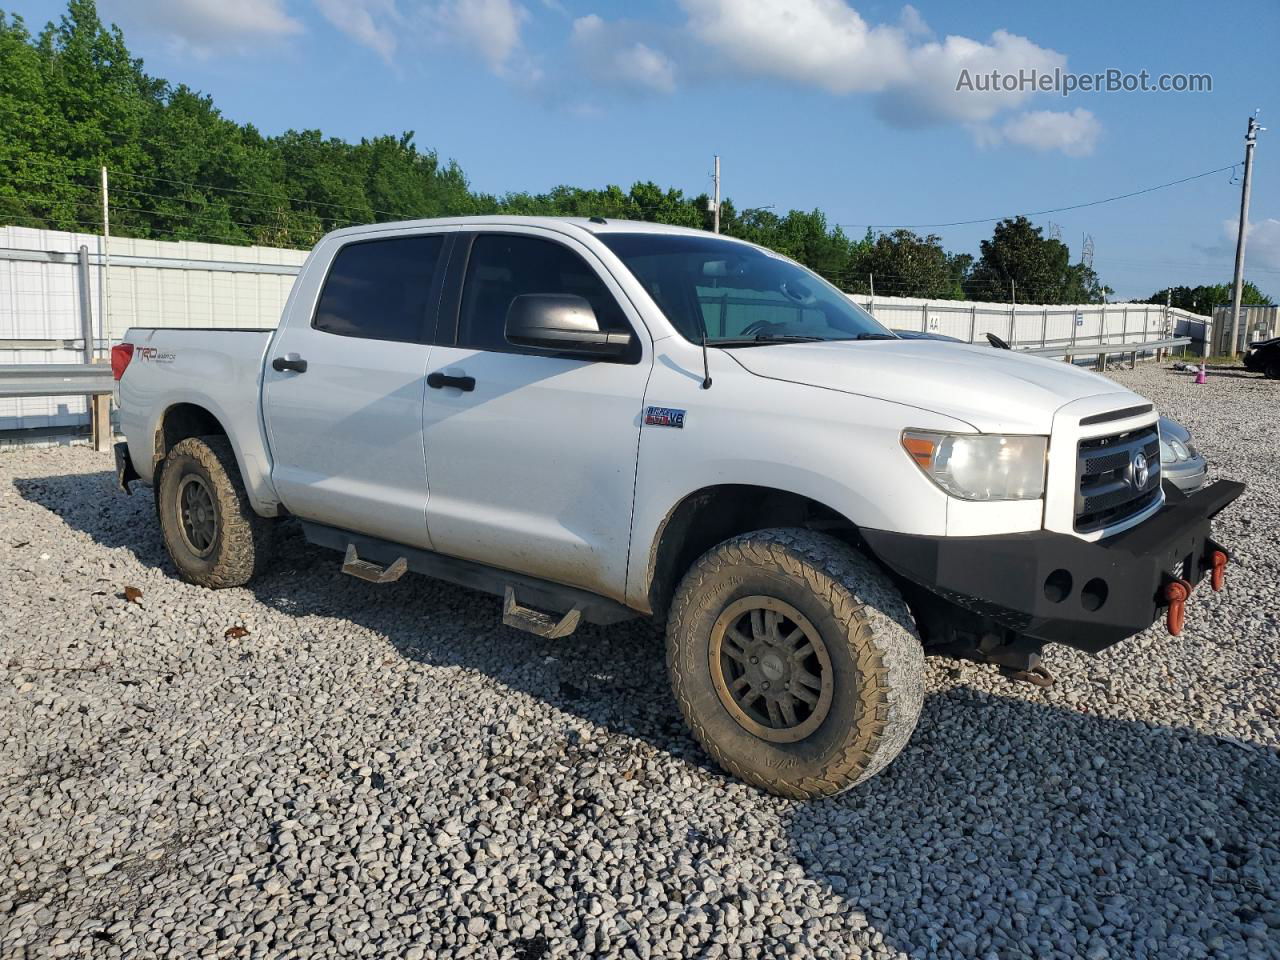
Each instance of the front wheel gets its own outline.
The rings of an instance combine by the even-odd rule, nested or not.
[[[190,582],[215,589],[244,585],[265,567],[270,551],[272,522],[257,515],[248,501],[234,453],[228,440],[223,436],[189,437],[174,445],[165,459],[156,493],[156,505],[165,546],[181,577]]]
[[[860,783],[884,768],[903,749],[914,728],[922,705],[924,685],[924,651],[909,610],[893,583],[869,560],[833,537],[800,529],[770,529],[735,537],[706,552],[685,576],[674,597],[668,622],[668,664],[676,700],[695,737],[722,768],[748,782],[787,797],[808,798],[834,794]]]

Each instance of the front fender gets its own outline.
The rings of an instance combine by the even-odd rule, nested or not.
[[[924,476],[900,447],[900,432],[907,427],[970,432],[968,424],[917,408],[862,396],[752,376],[719,351],[713,351],[713,387],[703,390],[700,355],[683,356],[682,346],[664,342],[672,352],[658,359],[646,393],[645,404],[684,411],[680,427],[644,423],[641,430],[626,595],[628,605],[644,610],[648,605],[651,555],[667,519],[682,500],[704,488],[728,484],[742,484],[792,493],[816,501],[858,525],[925,535],[945,535],[949,498]]]

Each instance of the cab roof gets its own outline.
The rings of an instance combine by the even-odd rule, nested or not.
[[[328,236],[347,238],[364,234],[399,229],[439,226],[456,226],[466,228],[476,228],[510,226],[523,226],[542,227],[566,233],[566,226],[592,234],[623,233],[648,233],[708,237],[708,232],[700,229],[642,221],[605,218],[496,215],[437,218],[382,222],[349,227],[331,232]],[[723,237],[723,239],[739,242],[735,238]]]

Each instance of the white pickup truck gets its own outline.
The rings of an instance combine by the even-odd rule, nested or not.
[[[122,487],[137,479],[153,487],[162,535],[180,576],[211,588],[243,585],[266,565],[275,520],[295,516],[311,542],[343,552],[343,570],[377,584],[413,571],[503,595],[505,622],[549,638],[639,615],[666,622],[669,673],[680,710],[705,749],[729,772],[782,795],[808,797],[838,792],[880,771],[906,744],[922,706],[925,653],[940,652],[995,664],[1017,678],[1048,682],[1038,656],[1047,641],[1098,651],[1165,618],[1177,633],[1190,590],[1205,576],[1220,588],[1228,553],[1210,538],[1210,518],[1240,494],[1243,485],[1222,480],[1189,497],[1161,480],[1157,413],[1145,399],[1076,366],[983,347],[897,338],[820,277],[768,249],[703,232],[627,221],[500,217],[381,224],[336,231],[320,241],[300,272],[277,330],[132,328],[112,351],[123,435],[116,461]]]

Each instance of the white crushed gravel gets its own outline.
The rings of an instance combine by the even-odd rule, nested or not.
[[[1202,386],[1154,363],[1112,374],[1185,423],[1220,475],[1248,480],[1250,491],[1218,520],[1219,535],[1237,554],[1222,595],[1197,589],[1181,639],[1154,628],[1095,659],[1055,646],[1045,660],[1059,680],[1049,691],[1011,683],[987,668],[933,659],[920,729],[899,759],[874,780],[834,800],[800,804],[760,794],[713,769],[684,729],[668,692],[661,638],[644,623],[585,630],[551,643],[500,626],[500,600],[415,577],[381,588],[338,574],[339,558],[287,533],[272,572],[251,588],[212,593],[177,581],[164,554],[147,490],[126,498],[113,492],[110,458],[77,447],[0,453],[0,955],[19,957],[813,957],[1280,957],[1280,430],[1275,426],[1280,384],[1221,373]]]

